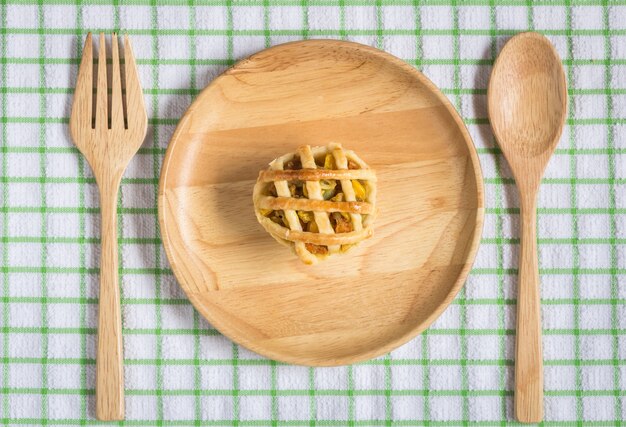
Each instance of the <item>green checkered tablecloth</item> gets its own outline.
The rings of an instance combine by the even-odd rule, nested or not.
[[[97,191],[91,170],[71,142],[67,126],[78,63],[86,31],[126,32],[132,36],[149,115],[148,137],[122,180],[119,209],[127,419],[127,425],[355,426],[386,425],[504,425],[512,420],[513,352],[519,221],[519,204],[510,171],[490,132],[486,111],[486,87],[493,59],[507,38],[522,30],[538,30],[550,38],[562,57],[569,83],[569,116],[562,140],[547,170],[539,200],[538,230],[544,340],[546,425],[614,426],[626,417],[626,2],[574,1],[471,0],[465,1],[266,0],[108,1],[55,0],[49,1],[1,1],[0,268],[0,422],[4,425],[82,425],[94,423],[94,382],[99,240]],[[161,160],[176,123],[200,89],[237,60],[271,45],[307,38],[348,39],[382,48],[420,69],[438,85],[460,111],[475,141],[485,176],[486,218],[482,244],[468,283],[444,314],[427,332],[383,358],[347,367],[315,369],[285,365],[264,359],[222,337],[194,311],[177,284],[165,258],[158,230],[156,196]]]

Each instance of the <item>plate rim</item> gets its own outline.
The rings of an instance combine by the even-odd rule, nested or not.
[[[413,67],[401,59],[385,51],[363,44],[346,40],[326,39],[309,39],[282,43],[256,52],[236,62],[207,84],[185,111],[169,141],[161,166],[157,201],[159,229],[166,255],[176,280],[196,310],[218,331],[233,342],[272,360],[297,365],[315,367],[342,366],[368,360],[386,354],[413,339],[425,330],[445,311],[464,285],[475,260],[480,244],[484,226],[484,184],[481,164],[472,138],[461,116],[451,102],[435,84],[419,70]],[[468,150],[476,182],[476,197],[477,203],[473,234],[469,240],[469,246],[464,262],[450,290],[440,304],[421,322],[410,328],[403,334],[379,346],[347,356],[325,359],[324,360],[291,356],[258,346],[254,342],[222,325],[218,316],[212,316],[199,302],[194,294],[188,291],[182,284],[185,280],[174,259],[174,253],[166,224],[166,185],[170,162],[184,125],[194,112],[194,105],[201,100],[206,92],[221,79],[239,66],[259,55],[274,50],[297,44],[322,44],[346,46],[352,49],[361,50],[390,62],[411,73],[435,95],[450,114],[460,131]]]

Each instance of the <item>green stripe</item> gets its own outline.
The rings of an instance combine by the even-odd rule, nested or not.
[[[235,59],[209,59],[205,58],[199,59],[144,59],[139,58],[135,61],[139,65],[153,66],[158,65],[214,65],[231,66],[235,63]],[[612,59],[608,60],[598,59],[562,59],[562,64],[566,66],[609,65],[626,65],[626,59]],[[351,31],[345,30],[337,32],[320,33],[319,31],[309,30],[309,36],[335,38],[339,36],[351,37],[362,36],[376,36],[378,32],[374,30],[362,31]],[[402,57],[404,61],[414,66],[433,65],[454,65],[454,58],[420,58]],[[17,64],[42,64],[42,60],[38,58],[0,58],[0,63]],[[80,64],[80,58],[56,58],[52,57],[46,59],[46,63],[61,65],[76,65]],[[459,65],[493,65],[493,60],[466,58],[458,58]],[[186,94],[190,89],[160,89],[156,87],[147,87],[143,90],[148,93],[158,92],[159,93]],[[230,36],[264,36],[263,30],[240,32]],[[571,88],[575,93],[586,94],[595,94],[605,89],[581,89]],[[424,36],[453,36],[448,32],[444,34],[434,34],[425,28],[419,31]],[[413,35],[414,31],[399,34],[383,30],[383,36],[408,35]],[[298,36],[298,32],[286,32],[279,34],[272,32],[273,35],[290,36]],[[63,93],[64,88],[54,88],[51,90]],[[20,88],[8,88],[2,90],[20,91]],[[474,89],[468,88],[467,91],[483,91],[486,89]],[[196,30],[196,35],[204,35],[201,30]],[[482,36],[490,36],[488,32]],[[75,31],[68,30],[69,34]],[[617,90],[623,91],[624,87]],[[513,33],[507,35],[512,37]],[[36,91],[43,91],[42,88]],[[27,34],[31,34],[30,30]]]
[[[384,45],[383,38],[385,33],[384,28],[382,12],[382,0],[376,0],[376,46],[379,49],[383,49]]]
[[[416,61],[420,61],[424,59],[423,56],[423,45],[422,32],[421,15],[420,0],[413,0],[413,5],[415,20],[415,29],[414,33],[415,37],[415,53]],[[415,64],[420,70],[422,69],[421,64]],[[451,89],[456,91],[456,88]]]
[[[79,297],[47,297],[11,296],[0,297],[1,302],[14,303],[37,303],[41,304],[45,303],[56,304],[98,304],[98,298],[88,298],[83,296]],[[157,304],[170,305],[189,305],[189,301],[186,299],[174,299],[164,298],[160,299],[154,298],[122,298],[121,300],[124,305],[153,305]]]
[[[10,403],[8,394],[2,394],[2,405],[3,425],[9,426]],[[6,389],[9,385],[9,365],[3,362],[2,377],[2,387]],[[9,312],[10,308],[7,302],[3,300],[2,325],[10,325]],[[7,182],[2,182],[2,206],[8,206],[10,202],[8,192],[9,192]],[[2,337],[3,347],[2,353],[5,360],[9,357],[9,334],[5,333]],[[9,266],[10,245],[3,245],[2,256],[2,265]],[[3,295],[9,296],[9,275],[7,270],[3,274]],[[6,2],[2,1],[2,12],[0,15],[2,22],[1,28],[6,28],[7,22],[7,9]],[[7,99],[6,92],[1,92],[2,101],[0,107],[2,111],[1,117],[7,116]],[[2,217],[2,236],[8,235],[8,214],[5,213]],[[7,67],[4,62],[2,65],[2,87],[6,87],[7,77]],[[2,32],[2,58],[6,57],[7,36]],[[6,125],[2,125],[2,137],[3,145],[7,145],[8,134]],[[8,160],[6,155],[2,155],[2,169],[3,175],[7,170]]]
[[[94,268],[78,267],[74,268],[70,267],[39,267],[18,266],[14,267],[0,267],[0,271],[4,272],[17,273],[58,273],[99,274],[99,268]],[[150,274],[148,275],[166,274],[171,275],[172,273],[170,269],[147,268],[120,268],[119,273],[133,275]]]
[[[98,298],[74,297],[50,297],[10,296],[0,297],[0,302],[7,303],[28,303],[73,304],[97,304]],[[128,305],[189,305],[189,300],[180,298],[132,298],[126,297],[121,299],[123,305]],[[464,305],[516,305],[516,299],[490,298],[482,298],[480,299],[465,299]],[[626,304],[626,298],[598,298],[594,299],[584,299],[584,305],[622,305]],[[542,305],[550,306],[553,305],[572,305],[576,300],[572,298],[561,298],[559,299],[547,299],[542,301]],[[453,305],[460,305],[459,301],[454,300],[450,303]]]
[[[0,332],[7,333],[40,334],[92,334],[96,333],[96,328],[83,328],[36,326],[0,326]],[[220,335],[215,329],[193,329],[163,328],[158,326],[155,328],[123,328],[124,334],[133,335],[194,335],[198,334],[207,335]],[[458,328],[440,329],[432,328],[428,330],[428,335],[434,335],[438,336],[447,335],[460,335],[463,333],[468,336],[494,336],[515,335],[515,329],[462,329]],[[592,329],[570,328],[543,329],[544,335],[572,335],[574,334],[588,336],[607,335],[626,335],[626,328],[602,328]],[[354,387],[353,381],[351,379],[347,382]]]
[[[355,396],[356,392],[354,384],[354,370],[352,365],[347,366],[347,390],[339,390],[342,394],[347,396],[348,400],[348,426],[355,426]],[[319,395],[324,395],[324,390],[319,389],[315,392]]]
[[[465,327],[468,323],[466,302],[467,288],[463,287],[457,298],[460,306],[459,314],[460,318],[459,323],[462,327],[457,331],[460,336],[461,357],[460,370],[461,376],[460,380],[461,384],[462,410],[463,426],[469,425],[469,397],[468,370],[466,362],[468,358],[468,332]],[[453,58],[454,72],[453,77],[455,90],[461,88],[460,52],[459,49],[460,40],[459,23],[459,12],[456,0],[451,0],[452,9],[453,29],[452,33],[453,37]],[[463,99],[459,94],[455,94],[453,100],[458,111],[461,115],[463,111]]]
[[[459,366],[462,359],[434,359],[430,360],[423,358],[413,359],[391,359],[387,361],[383,359],[376,359],[358,363],[357,365],[370,366],[378,366],[382,365],[399,366],[417,365],[422,366]],[[544,361],[545,366],[573,366],[579,363],[582,366],[612,366],[616,364],[620,366],[626,366],[626,359],[586,359],[582,360],[572,359],[549,359]],[[166,364],[174,366],[232,366],[233,359],[168,359]],[[466,362],[468,366],[493,366],[500,367],[505,366],[514,367],[514,359],[468,359]],[[47,358],[49,365],[67,365],[83,363],[87,365],[95,365],[95,358]],[[41,363],[45,358],[35,357],[10,357],[1,359],[3,363],[29,364]],[[123,362],[127,365],[151,366],[164,363],[161,359],[127,359]],[[268,359],[242,359],[237,364],[247,366],[269,366],[272,362]],[[309,368],[314,375],[309,375],[310,386],[314,386],[314,379],[316,368]],[[275,362],[277,366],[288,366],[284,363]],[[425,386],[421,390],[428,392],[429,388]],[[315,393],[316,389],[314,388],[308,391]]]
[[[395,29],[383,28],[379,31],[376,27],[363,29],[351,29],[345,28],[340,30],[310,29],[310,35],[319,36],[376,36],[380,31],[380,35],[413,35],[414,29]],[[0,29],[0,33],[9,34],[73,35],[77,32],[76,28],[66,27],[64,28],[48,28],[44,30],[21,28],[8,28]],[[188,36],[192,33],[203,36],[227,36],[230,30],[210,29],[175,29],[159,28],[159,35],[166,36]],[[565,36],[569,33],[576,36],[604,36],[604,29],[542,29],[540,33],[551,36]],[[256,29],[232,29],[232,34],[236,36],[265,36],[265,31],[261,26]],[[454,29],[433,29],[423,28],[423,34],[429,36],[449,36],[454,34]],[[123,33],[133,36],[151,36],[152,28],[126,28]],[[270,35],[281,36],[300,36],[302,30],[293,30],[278,28],[270,30]],[[491,30],[487,29],[462,29],[463,34],[469,36],[490,36]],[[120,30],[115,25],[111,27],[93,27],[88,30],[94,33],[104,32],[109,33]],[[494,29],[495,33],[500,36],[512,36],[519,32],[518,30],[506,29]],[[36,55],[26,52],[24,57],[19,58],[31,63],[41,61]],[[159,60],[152,58],[138,58],[137,63],[142,65],[155,63]],[[53,61],[72,61],[79,62],[79,58],[52,57]],[[626,29],[615,29],[610,31],[612,35],[626,35]],[[222,58],[210,58],[202,61],[219,61],[223,64],[229,64]],[[301,0],[294,0],[294,6],[301,6]],[[414,0],[407,0],[405,5],[410,6]],[[489,1],[485,0],[483,6],[489,6]],[[14,61],[15,57],[9,57],[5,60]],[[343,7],[347,6],[347,1],[343,0]],[[348,0],[351,6],[354,0]],[[186,62],[193,59],[181,59]],[[522,0],[525,7],[527,0]],[[255,6],[259,6],[260,0]],[[384,0],[385,6],[388,0]],[[431,0],[427,3],[431,6]],[[274,0],[271,6],[275,6]],[[374,1],[367,5],[371,6]]]
[[[202,387],[201,379],[202,375],[200,367],[200,347],[201,339],[200,341],[201,333],[196,333],[194,337],[194,346],[192,363],[195,367],[194,372],[194,386],[195,390],[200,390]],[[199,394],[196,394],[194,403],[195,405],[195,410],[194,414],[196,421],[195,425],[201,425],[200,421],[202,417],[202,401]],[[200,318],[198,313],[195,309],[193,312],[193,326],[194,330],[200,330]]]
[[[347,30],[346,32],[345,15],[345,5],[346,1],[344,0],[339,0],[340,14],[340,26],[339,35],[342,40],[346,40],[348,35]]]
[[[0,123],[21,123],[44,124],[69,124],[69,117],[15,117],[7,116],[0,118]],[[178,119],[168,118],[148,118],[148,125],[175,125],[178,123]],[[58,149],[58,147],[51,147],[51,149]],[[70,151],[75,151],[75,148],[71,148]],[[160,149],[164,153],[164,149]],[[138,153],[142,153],[141,149]]]
[[[495,172],[498,179],[495,188],[495,196],[498,209],[503,209],[505,205],[502,183],[504,179],[498,178],[503,175],[502,170],[502,163],[503,161],[502,152],[494,153]],[[504,331],[507,308],[504,303],[505,299],[504,289],[505,285],[504,274],[500,271],[497,275],[498,281],[498,329]],[[497,265],[503,265],[504,257],[504,243],[513,243],[504,241],[503,217],[499,215],[495,217],[496,225],[496,249]],[[496,15],[494,0],[490,0],[489,12],[490,32],[490,56],[492,60],[497,57]],[[499,374],[499,386],[502,390],[506,389],[507,381],[507,373],[512,371],[512,366],[501,364]],[[500,400],[500,408],[501,426],[505,427],[507,416],[507,396],[502,396]],[[506,342],[507,338],[504,335],[499,341],[498,358],[504,361],[506,353]],[[496,140],[492,133],[490,136],[490,146],[496,146]],[[510,300],[514,306],[507,309],[516,310],[516,300]],[[516,241],[519,245],[519,237]],[[482,178],[486,180],[490,178]]]
[[[565,0],[534,0],[534,5],[547,6],[567,6],[569,3]],[[528,0],[499,0],[497,5],[504,6],[526,6]],[[272,3],[277,6],[299,6],[298,0],[273,0]],[[201,0],[196,2],[197,6],[223,5],[224,0]],[[488,5],[488,0],[463,0],[463,6],[473,6]],[[576,5],[602,6],[601,0],[577,0]],[[396,5],[399,6],[410,4],[411,0],[386,0],[385,5],[390,6]],[[125,0],[123,4],[130,5],[151,5],[150,0]],[[349,0],[350,6],[370,6],[372,1],[366,0]],[[237,0],[237,6],[258,6],[258,0]],[[316,0],[316,5],[321,6],[336,6],[338,0]],[[450,6],[450,0],[429,0],[429,5],[436,6]],[[36,4],[36,0],[7,0],[7,4]],[[159,5],[180,5],[180,0],[160,0]],[[111,0],[92,0],[89,4],[110,5]],[[46,4],[67,4],[67,0],[47,0]]]
[[[262,419],[241,421],[234,419],[223,419],[219,420],[204,420],[201,425],[212,426],[239,425],[253,427],[264,427],[270,424],[271,420]],[[462,420],[439,421],[431,421],[423,419],[410,419],[408,420],[400,420],[394,421],[393,426],[399,426],[414,427],[428,424],[434,427],[452,427],[457,426],[462,423]],[[136,426],[160,426],[159,421],[149,420],[126,420],[123,425]],[[301,420],[295,419],[287,421],[279,421],[278,426],[293,427],[308,426],[308,420]],[[337,420],[319,420],[317,425],[324,427],[345,427],[345,421]],[[614,421],[586,421],[585,425],[591,427],[614,427]],[[25,419],[9,419],[5,421],[15,424],[34,424],[42,421],[36,418],[27,418]],[[73,425],[79,420],[71,419],[62,419],[60,420],[50,420],[48,423],[52,425]],[[193,424],[194,420],[190,419],[188,420],[174,420],[168,421],[168,426],[186,426]],[[555,427],[571,427],[573,423],[570,421],[551,421],[549,425]],[[367,421],[356,421],[355,426],[374,427],[378,426],[377,422]],[[484,427],[500,426],[499,421],[483,421],[479,424]],[[524,427],[526,424],[511,422],[507,425]]]
[[[157,29],[158,27],[158,12],[156,0],[150,0],[151,10],[151,52],[153,58],[159,58],[159,50],[158,37],[160,33]],[[156,381],[159,391],[156,395],[157,405],[157,425],[163,425],[164,415],[164,410],[163,393],[160,392],[165,386],[163,376],[163,366],[160,362],[156,368]],[[158,303],[155,312],[157,329],[151,333],[156,335],[156,354],[158,360],[162,359],[163,352],[162,325],[162,318],[161,305]],[[160,270],[155,273],[155,293],[157,300],[160,300],[162,293],[162,289],[160,277]],[[154,124],[152,129],[153,131],[153,137],[152,146],[154,150],[159,149],[159,128],[158,124]],[[152,63],[151,72],[153,84],[158,87],[159,85],[159,66]],[[159,171],[160,158],[155,150],[153,157],[153,167],[155,172]],[[155,116],[158,116],[159,106],[157,97],[152,97],[152,109]],[[158,245],[155,249],[154,261],[156,266],[160,266],[160,250]],[[157,188],[155,188],[155,201],[157,198]]]
[[[47,362],[45,359],[41,365],[41,381],[43,393],[41,399],[41,415],[44,419],[48,417],[48,404],[49,402],[47,394],[48,386],[48,375]],[[44,177],[47,176],[46,156],[45,151],[47,146],[46,135],[47,126],[45,122],[40,122],[39,131],[39,145],[42,150],[39,157],[40,163],[40,175]],[[43,298],[47,298],[48,290],[47,261],[47,246],[45,242],[41,244],[41,262],[42,266],[41,275],[41,293]],[[46,54],[45,37],[42,32],[39,37],[39,55],[41,59],[39,70],[39,83],[41,87],[46,87],[46,72],[45,68],[46,60]],[[40,117],[47,117],[47,105],[46,94],[39,94],[39,113]],[[44,30],[44,15],[43,0],[38,1],[38,25],[40,30]],[[42,330],[41,337],[41,351],[44,356],[48,353],[48,334]],[[48,306],[45,302],[41,304],[41,325],[48,325]],[[40,185],[40,190],[41,202],[43,206],[47,206],[47,190],[46,185],[43,181]],[[41,215],[41,236],[47,236],[47,215],[42,210]]]
[[[315,384],[315,368],[308,368],[309,376],[309,409],[310,413],[309,416],[310,418],[309,423],[309,427],[314,427],[318,424],[316,423],[317,415],[316,395],[315,393],[316,389]]]
[[[233,398],[233,415],[235,420],[233,423],[234,426],[242,425],[239,420],[240,414],[240,405],[239,374],[239,370],[238,365],[243,363],[239,359],[239,350],[238,345],[233,342],[232,345],[232,358],[230,361],[233,366],[233,388],[232,392]]]
[[[39,207],[25,206],[10,206],[8,207],[0,207],[0,212],[17,213],[39,213],[43,212],[52,213],[84,213],[99,214],[101,209],[97,208],[64,207],[47,207],[43,206]],[[117,213],[130,214],[157,214],[157,208],[119,208]]]
[[[40,147],[28,146],[12,146],[10,147],[0,147],[0,153],[38,153],[43,151]],[[76,147],[48,147],[46,151],[50,154],[59,154],[64,153],[81,154]],[[165,149],[161,148],[157,149],[154,149],[150,147],[139,148],[138,154],[165,154]],[[82,179],[84,180],[89,179],[84,177],[82,178],[78,178],[79,182]]]
[[[0,272],[21,273],[79,273],[98,274],[99,268],[74,267],[41,267],[19,266],[10,266],[8,267],[0,267]],[[540,274],[553,275],[569,275],[574,273],[588,275],[626,274],[626,268],[619,268],[615,269],[611,268],[574,268],[544,268],[539,270]],[[172,275],[172,270],[165,268],[120,268],[119,272],[122,274],[135,275],[147,274],[152,275]],[[485,274],[497,274],[501,273],[518,275],[518,269],[514,268],[473,268],[472,274],[480,275]]]
[[[203,390],[187,389],[165,390],[159,388],[155,389],[134,389],[126,390],[127,396],[193,396],[199,394],[203,396],[230,396],[233,391],[229,389],[215,389]],[[91,395],[95,394],[95,389],[55,389],[33,388],[9,388],[1,391],[19,394],[42,395]],[[613,396],[617,394],[621,396],[626,396],[626,390],[587,390],[579,392],[575,390],[545,390],[545,396],[568,397],[581,395],[587,397]],[[405,390],[391,390],[393,396],[423,396],[427,393],[433,396],[442,397],[464,397],[468,391],[458,390],[438,390],[409,389]],[[316,393],[321,396],[347,397],[362,396],[384,396],[385,390],[357,390],[333,389],[319,389]],[[472,390],[472,397],[489,396],[512,396],[513,391],[498,390]],[[267,389],[241,390],[241,396],[271,396],[273,390]],[[285,396],[308,396],[308,390],[282,390],[281,394]],[[348,425],[358,422],[353,419],[348,419]],[[278,425],[280,421],[271,419],[269,425],[274,422]],[[465,422],[469,424],[468,418],[463,418]]]
[[[430,373],[431,365],[436,365],[436,360],[431,360],[429,356],[429,338],[430,334],[428,329],[421,334],[421,349],[422,351],[420,363],[424,365],[423,370],[423,387],[425,391],[423,402],[424,406],[423,409],[424,417],[427,421],[431,418],[430,403]],[[429,421],[425,426],[432,425]],[[392,362],[397,362],[397,359]]]
[[[79,324],[81,329],[87,327],[87,275],[81,272],[79,287],[79,301],[74,302],[80,304]],[[80,339],[80,384],[82,389],[87,389],[87,367],[88,363],[87,354],[87,334],[81,334]],[[83,8],[80,0],[77,1],[76,22],[76,41],[76,57],[82,57],[82,48],[83,44],[82,29],[82,16]],[[79,213],[79,223],[80,235],[79,240],[85,240],[81,242],[75,242],[80,244],[80,252],[79,257],[81,266],[86,264],[85,243],[89,242],[85,237],[87,231],[86,227],[85,212]],[[87,398],[82,394],[80,403],[81,425],[87,425],[88,409]],[[78,164],[78,173],[80,177],[85,177],[86,163],[85,157],[76,152]],[[85,208],[85,182],[79,182],[79,206],[82,212]],[[49,303],[56,303],[55,298],[47,297]],[[47,236],[48,242],[55,242],[54,238]],[[90,304],[96,304],[98,299],[92,298]]]
[[[89,177],[77,177],[73,176],[61,177],[37,177],[17,176],[13,177],[7,176],[0,177],[0,181],[10,183],[30,183],[53,184],[73,183],[78,184],[96,184],[95,178]],[[158,178],[124,178],[121,184],[147,184],[158,185]],[[36,150],[43,155],[43,150]]]
[[[270,17],[270,11],[269,7],[270,5],[269,0],[263,0],[263,25],[262,34],[264,38],[265,47],[267,48],[271,46],[271,40],[270,23],[269,25]]]
[[[194,337],[193,353],[194,375],[194,389],[199,391],[202,387],[202,374],[200,360],[201,333],[196,333]],[[195,59],[197,56],[197,38],[195,30],[196,26],[196,13],[195,0],[188,0],[189,12],[189,22],[191,33],[188,39],[190,50],[190,56]],[[196,393],[194,401],[194,409],[195,425],[198,426],[202,425],[202,400],[199,393]],[[193,97],[198,93],[197,86],[197,66],[195,61],[191,64],[190,77],[190,91]],[[200,316],[197,310],[193,310],[193,330],[199,330],[201,321]],[[167,299],[159,299],[161,304],[167,304]],[[180,300],[182,305],[188,304],[187,300]]]
[[[542,180],[542,184],[572,184],[587,185],[610,184],[626,184],[626,179],[622,178],[608,177],[610,178],[579,178],[575,179],[569,178],[546,178]],[[514,178],[485,178],[484,180],[485,184],[505,184],[510,185],[514,184]]]
[[[609,214],[611,213],[622,214],[626,213],[626,208],[620,208],[614,209],[608,208],[538,208],[538,213],[551,214],[573,214],[577,215],[590,214]],[[485,208],[485,212],[488,214],[496,214],[519,213],[519,208],[507,208],[503,209],[493,208]]]
[[[92,237],[94,238],[76,237],[39,237],[35,236],[29,237],[11,237],[9,236],[0,238],[0,242],[5,243],[71,243],[84,245],[85,244],[100,244],[100,238]],[[125,244],[133,244],[154,245],[161,244],[161,240],[156,238],[120,238],[118,243]],[[81,214],[85,213],[83,210]]]
[[[385,369],[384,370],[384,379],[385,401],[385,425],[390,426],[393,418],[392,413],[392,399],[391,399],[393,387],[392,384],[391,355],[387,353],[384,357],[383,361]]]
[[[618,312],[615,300],[619,294],[619,286],[617,274],[611,273],[611,324],[613,328],[617,328],[619,324]],[[603,22],[605,30],[604,38],[605,58],[610,60],[612,47],[611,42],[611,32],[609,22],[609,16],[608,1],[603,1]],[[619,390],[621,382],[621,373],[617,361],[619,358],[619,336],[615,333],[612,338],[612,356],[614,360],[613,381],[613,387]],[[607,115],[610,119],[613,115],[613,92],[610,86],[612,78],[612,67],[606,64],[604,77],[605,83]],[[616,426],[621,426],[623,421],[619,419],[622,415],[622,400],[616,393],[614,403],[614,414],[613,418],[617,421]],[[618,254],[615,239],[611,239],[610,246],[610,252],[611,268],[616,271],[618,263]],[[617,196],[615,184],[612,182],[609,185],[609,209],[615,209]],[[615,156],[608,156],[609,174],[609,179],[613,181],[616,169]],[[613,126],[607,126],[607,142],[608,148],[613,148],[615,144]],[[610,217],[610,236],[615,236],[617,233],[617,227],[615,215],[611,212]]]
[[[302,28],[303,28],[301,36],[305,40],[309,38],[309,34],[310,30],[309,25],[309,0],[301,0],[302,16]]]
[[[277,362],[271,359],[270,364],[270,387],[271,403],[271,414],[272,426],[278,425],[279,416],[278,407],[277,382]],[[302,389],[302,395],[306,395],[309,393]],[[281,395],[284,395],[284,390],[281,390]]]
[[[399,426],[414,427],[428,424],[434,427],[453,427],[462,424],[463,420],[434,421],[423,419],[410,419],[408,420],[397,420],[393,422],[392,426]],[[202,425],[211,426],[239,425],[247,427],[265,427],[271,423],[271,420],[261,419],[241,421],[234,419],[223,419],[219,420],[203,420]],[[161,422],[147,419],[145,420],[130,420],[124,421],[124,425],[135,426],[160,426]],[[278,426],[293,427],[304,427],[308,426],[309,421],[295,419],[287,421],[279,421]],[[345,427],[345,421],[339,420],[318,420],[317,425],[323,427]],[[15,424],[31,424],[42,423],[41,419],[35,418],[26,418],[22,419],[6,419],[5,422]],[[586,421],[584,426],[595,427],[614,427],[614,421]],[[54,425],[74,425],[80,420],[68,419],[49,420],[47,424]],[[172,420],[168,421],[168,426],[187,426],[194,423],[193,419],[187,420]],[[555,427],[570,427],[574,424],[570,421],[551,421],[548,425]],[[377,422],[367,421],[355,421],[355,426],[374,427],[378,426]],[[500,426],[500,421],[481,421],[480,425],[484,427]],[[511,422],[507,425],[524,427],[526,424]]]
[[[573,275],[573,292],[574,302],[573,306],[574,314],[574,349],[576,360],[581,360],[580,345],[580,335],[579,331],[580,319],[580,305],[579,307],[580,293],[579,262],[579,248],[574,240],[572,247],[573,261],[572,259],[573,270],[571,274]],[[579,363],[576,363],[575,377],[576,393],[576,416],[578,421],[578,425],[582,426],[583,407],[582,392],[582,370]],[[576,178],[576,157],[570,155],[570,170],[572,182],[570,197],[570,207],[577,207],[577,191],[575,182]],[[569,143],[572,150],[576,150],[576,128],[574,123],[570,123],[570,139]],[[572,237],[577,240],[578,234],[578,217],[572,214]],[[567,44],[569,57],[573,59],[573,41],[571,31],[567,33]],[[567,28],[570,29],[572,25],[572,10],[568,0],[566,11]],[[575,109],[575,96],[569,96],[568,116],[573,117]],[[567,66],[568,81],[573,82],[573,70],[572,66]]]

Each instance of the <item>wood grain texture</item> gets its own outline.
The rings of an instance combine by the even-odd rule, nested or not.
[[[118,264],[117,229],[117,195],[123,173],[130,160],[142,144],[147,128],[147,117],[134,59],[129,40],[125,38],[125,63],[127,119],[125,124],[117,34],[112,36],[112,54],[110,110],[107,92],[107,80],[105,38],[101,32],[98,65],[95,114],[92,114],[93,52],[91,33],[87,36],[77,80],[70,122],[70,129],[73,140],[92,168],[100,192],[101,224],[101,245],[98,341],[96,372],[96,415],[98,419],[107,421],[124,419],[123,353]]]
[[[474,259],[483,225],[483,186],[478,159],[466,128],[446,98],[418,71],[391,55],[359,44],[327,40],[288,43],[265,50],[241,62],[212,82],[199,96],[181,120],[166,152],[159,189],[159,216],[164,245],[176,277],[196,308],[223,334],[254,351],[276,360],[305,365],[336,365],[356,362],[386,353],[422,332],[448,305],[462,285]],[[376,171],[378,179],[378,216],[373,237],[344,255],[312,266],[303,265],[287,248],[276,243],[256,221],[252,201],[252,191],[259,172],[273,159],[306,144],[318,146],[334,141],[355,152]]]
[[[540,422],[543,417],[543,372],[539,283],[536,232],[536,198],[543,173],[560,137],[567,112],[567,97],[566,82],[560,59],[551,43],[540,34],[529,32],[515,36],[504,46],[493,68],[488,90],[488,110],[494,133],[510,166],[520,193],[521,211],[521,240],[518,288],[515,383],[515,413],[518,420],[524,422]]]

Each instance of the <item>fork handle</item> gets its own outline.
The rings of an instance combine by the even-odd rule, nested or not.
[[[96,415],[98,419],[104,421],[123,420],[124,412],[123,350],[121,317],[120,294],[118,278],[117,206],[117,195],[119,187],[120,179],[107,179],[99,182],[100,192],[101,222],[101,251],[100,274],[98,340],[96,366]]]

